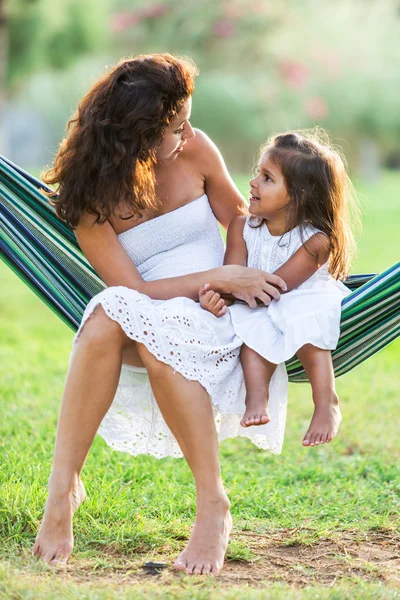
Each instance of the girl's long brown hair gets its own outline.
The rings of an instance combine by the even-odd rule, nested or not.
[[[267,152],[272,161],[281,169],[289,198],[287,230],[304,225],[308,223],[325,233],[330,241],[330,253],[328,267],[330,274],[337,279],[345,278],[348,274],[351,262],[356,252],[356,246],[351,225],[360,226],[359,211],[353,186],[347,172],[345,160],[337,149],[333,148],[326,131],[318,127],[311,130],[289,132],[272,136],[261,150],[261,154]],[[263,220],[257,226],[263,225]]]
[[[42,175],[44,183],[57,186],[55,192],[50,194],[58,216],[73,228],[77,226],[83,213],[87,212],[96,216],[96,222],[104,223],[118,206],[128,207],[131,215],[138,214],[145,208],[156,208],[154,167],[156,162],[156,151],[170,122],[194,91],[194,80],[199,71],[191,61],[166,54],[154,54],[121,60],[111,71],[98,80],[83,98],[67,126],[67,135],[62,142],[54,160],[53,167]]]

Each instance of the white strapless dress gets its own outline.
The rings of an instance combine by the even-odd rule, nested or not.
[[[252,309],[247,305],[237,303],[231,306],[229,310],[235,332],[245,344],[272,363],[281,364],[293,357],[300,348],[308,343],[323,349],[332,350],[336,348],[340,334],[341,302],[351,292],[343,283],[334,279],[329,273],[326,262],[306,281],[291,291],[282,295],[279,301],[272,300],[270,305]],[[264,223],[261,227],[253,227],[250,223],[251,216],[246,218],[243,233],[248,252],[248,266],[272,273],[285,263],[307,240],[319,231],[308,223],[301,228],[297,227],[282,236],[272,236]]]
[[[141,343],[161,361],[189,380],[198,381],[210,395],[220,440],[240,436],[248,437],[257,446],[277,454],[281,451],[285,429],[287,397],[287,378],[284,364],[278,368],[271,382],[270,403],[271,422],[263,426],[242,428],[239,423],[245,409],[245,389],[239,355],[242,342],[233,329],[229,313],[220,319],[202,309],[198,302],[182,297],[166,300],[154,300],[134,290],[124,287],[110,287],[95,296],[87,306],[74,341],[97,305],[101,305],[108,316],[119,324],[128,337]],[[223,265],[224,246],[218,223],[210,207],[207,196],[203,196],[175,210],[143,223],[119,235],[119,240],[145,281],[179,276],[211,269]],[[99,433],[111,448],[134,455],[149,454],[158,458],[183,456],[177,443],[161,415],[152,392],[146,370],[123,365],[115,399],[99,428]]]

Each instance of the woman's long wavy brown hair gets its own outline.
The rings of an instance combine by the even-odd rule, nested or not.
[[[42,175],[44,183],[57,186],[54,193],[49,194],[58,214],[72,229],[77,226],[83,213],[87,212],[96,216],[96,222],[103,224],[120,205],[128,208],[132,215],[140,214],[141,210],[158,206],[155,196],[155,175],[156,151],[169,124],[194,91],[194,81],[198,71],[193,62],[186,58],[181,58],[166,54],[154,54],[121,60],[112,70],[95,83],[79,104],[67,127],[67,135],[62,142],[54,160],[53,167]]]
[[[333,147],[326,132],[320,126],[311,130],[293,131],[272,136],[261,149],[261,155],[267,152],[272,161],[281,169],[288,195],[290,199],[288,207],[287,231],[299,226],[309,223],[326,234],[330,241],[330,253],[328,265],[330,274],[337,279],[345,278],[348,274],[351,262],[357,252],[353,231],[353,226],[360,228],[359,210],[354,189],[346,168],[346,163],[339,150]],[[265,220],[261,220],[256,226],[262,225]]]

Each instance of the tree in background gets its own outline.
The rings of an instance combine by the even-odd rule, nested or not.
[[[238,169],[243,161],[249,162],[250,152],[272,132],[290,128],[301,128],[320,124],[328,128],[336,138],[348,140],[344,148],[354,166],[358,160],[356,148],[360,147],[364,171],[371,172],[377,167],[378,147],[385,156],[399,147],[400,119],[398,108],[398,91],[400,87],[400,14],[397,0],[337,0],[334,5],[327,0],[283,0],[276,2],[261,0],[203,0],[193,3],[176,0],[149,1],[113,0],[114,13],[111,19],[114,55],[118,56],[129,48],[133,53],[166,51],[189,54],[201,67],[193,113],[194,123],[210,131],[227,156],[234,160]]]
[[[15,93],[23,86],[25,78],[44,69],[63,69],[82,55],[99,48],[104,42],[106,31],[102,0],[57,0],[57,4],[51,0],[0,0],[0,145],[1,143],[1,125],[6,93]]]
[[[190,55],[200,67],[193,113],[193,124],[205,130],[219,145],[231,168],[237,171],[247,171],[258,147],[271,133],[291,128],[304,128],[318,124],[327,128],[355,167],[362,153],[363,172],[375,173],[379,160],[399,154],[400,115],[397,107],[400,84],[400,16],[397,0],[325,0],[202,0],[194,2],[179,0],[84,0],[59,0],[0,0],[11,4],[21,20],[23,12],[25,25],[12,28],[10,47],[15,58],[8,82],[25,103],[43,115],[50,133],[42,145],[54,150],[62,136],[66,120],[92,80],[102,73],[105,64],[112,64],[122,57],[141,53],[166,52]],[[41,9],[40,18],[32,25],[33,14],[23,10],[27,5]],[[22,57],[20,47],[26,44],[29,61]],[[91,49],[90,58],[71,61]],[[107,35],[98,33],[105,22],[108,26]],[[28,81],[27,75],[34,71],[38,73]]]

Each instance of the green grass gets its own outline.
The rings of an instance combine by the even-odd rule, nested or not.
[[[193,522],[195,491],[191,476],[184,460],[131,456],[111,451],[97,436],[83,473],[88,497],[75,518],[76,546],[69,575],[52,574],[46,566],[37,564],[28,556],[43,512],[47,480],[50,471],[58,409],[73,335],[6,267],[0,264],[0,390],[2,417],[0,424],[0,598],[197,598],[264,598],[268,586],[268,598],[296,599],[397,598],[400,578],[398,562],[392,560],[390,570],[366,557],[359,571],[354,553],[340,550],[350,537],[353,551],[361,540],[394,539],[399,533],[400,495],[398,423],[400,388],[399,373],[400,339],[337,382],[344,418],[338,439],[328,446],[305,450],[300,444],[312,411],[309,386],[291,384],[287,427],[283,453],[277,457],[259,450],[243,439],[224,442],[221,446],[222,473],[231,500],[235,527],[227,555],[250,575],[268,563],[261,541],[272,539],[278,550],[298,552],[299,562],[283,571],[289,574],[282,582],[272,571],[253,583],[238,579],[200,580],[170,573],[151,579],[141,574],[140,565],[147,559],[170,560],[182,547]],[[397,261],[400,208],[398,204],[399,173],[387,173],[378,186],[361,185],[364,227],[354,272],[377,272]],[[329,540],[335,545],[338,570],[337,583],[322,585],[325,580],[302,557],[305,551],[314,552]],[[242,177],[237,179],[244,192],[248,189]],[[344,576],[341,564],[350,565]]]

